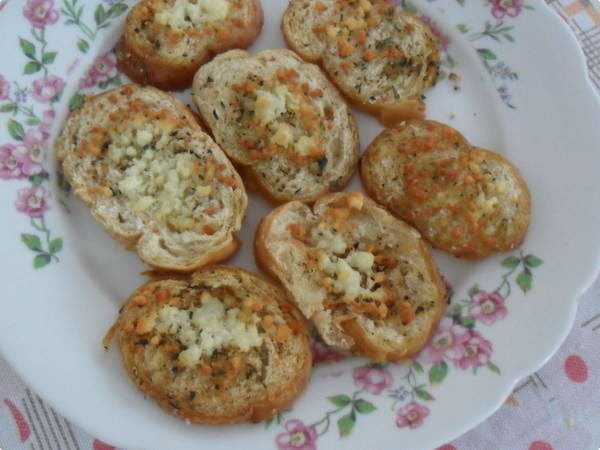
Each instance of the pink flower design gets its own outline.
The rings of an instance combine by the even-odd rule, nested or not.
[[[498,292],[490,292],[478,291],[473,297],[474,304],[469,310],[469,314],[473,317],[487,325],[491,325],[498,320],[502,319],[507,315],[508,311],[505,305],[503,297]]]
[[[506,16],[511,17],[515,17],[519,15],[522,10],[524,4],[524,0],[491,0],[492,6],[491,12],[493,16],[497,19],[501,19]]]
[[[430,410],[427,407],[416,402],[411,402],[396,412],[396,426],[400,428],[409,426],[409,428],[414,429],[419,427],[423,424],[424,420],[429,414]]]
[[[428,17],[424,16],[420,16],[419,19],[425,23],[429,27],[433,34],[438,40],[439,44],[440,51],[444,52],[447,51],[448,47],[450,43],[450,39],[447,35],[442,32],[438,26],[433,20]]]
[[[280,434],[276,437],[276,441],[278,449],[283,450],[316,450],[317,433],[314,426],[306,426],[302,421],[294,419],[295,420],[289,420],[284,424],[285,432]]]
[[[367,366],[355,369],[353,373],[355,384],[363,388],[368,392],[374,395],[379,395],[385,389],[391,386],[393,379],[391,374],[388,370],[370,367]]]
[[[32,218],[41,218],[49,208],[47,201],[48,193],[43,186],[32,186],[19,190],[17,193],[17,198],[15,205],[17,210],[28,215]]]
[[[5,179],[22,179],[42,172],[41,162],[42,158],[42,154],[39,147],[33,148],[28,148],[22,145],[16,146],[9,144],[0,146],[0,178]]]
[[[40,127],[30,129],[24,134],[22,143],[27,147],[38,147],[42,146],[47,140],[49,136],[48,127],[43,125],[38,126]]]
[[[471,367],[480,367],[485,365],[489,362],[492,351],[492,346],[490,342],[484,338],[476,331],[471,331],[469,340],[465,343],[464,353],[460,358],[453,361],[455,366],[460,369],[465,370]]]
[[[0,100],[5,100],[9,97],[10,93],[10,84],[1,74],[0,77]]]
[[[335,362],[343,360],[347,358],[346,354],[317,340],[312,340],[313,360],[314,365],[325,362]]]
[[[470,331],[464,326],[454,322],[451,318],[445,316],[441,321],[435,334],[431,342],[421,353],[418,358],[421,361],[431,364],[436,364],[441,362],[446,358],[453,360],[460,359],[463,355],[465,350],[464,346],[470,337]]]
[[[50,110],[45,110],[42,114],[42,121],[44,126],[48,127],[53,123],[55,116],[55,111],[52,109],[48,109]]]
[[[55,5],[53,0],[28,0],[23,9],[24,15],[35,28],[43,28],[48,25],[54,24],[58,21],[59,15],[58,11],[52,7]]]
[[[36,101],[41,102],[48,102],[56,98],[62,91],[65,85],[65,83],[61,78],[51,75],[46,78],[42,78],[37,80],[33,82],[33,96]]]
[[[80,86],[84,88],[90,88],[95,86],[101,82],[106,81],[118,75],[118,72],[116,66],[116,57],[112,51],[101,56],[96,59],[84,78],[81,81]]]

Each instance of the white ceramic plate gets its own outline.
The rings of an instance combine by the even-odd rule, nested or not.
[[[414,363],[372,366],[357,358],[317,365],[308,389],[294,407],[270,423],[223,428],[191,427],[167,415],[139,394],[125,377],[116,351],[104,353],[99,341],[116,316],[122,300],[143,281],[143,264],[108,237],[83,205],[61,188],[49,142],[69,110],[88,92],[105,89],[126,81],[115,71],[113,56],[102,56],[116,41],[129,1],[9,0],[0,13],[3,39],[0,72],[0,274],[4,291],[0,299],[0,350],[26,381],[62,413],[104,441],[128,448],[165,449],[202,449],[271,448],[312,450],[316,448],[432,448],[454,438],[488,417],[503,401],[517,381],[541,366],[560,345],[571,325],[579,296],[596,275],[600,261],[599,102],[586,77],[582,54],[566,26],[539,0],[461,0],[419,1],[415,6],[436,25],[444,48],[444,73],[458,73],[460,81],[445,79],[427,94],[428,116],[453,125],[475,144],[502,152],[521,169],[533,193],[533,223],[522,250],[473,264],[436,253],[441,270],[455,290],[452,303],[431,346]],[[263,0],[267,24],[253,50],[284,46],[278,24],[287,1]],[[241,236],[246,245],[230,263],[255,269],[250,245],[256,224],[269,207],[254,195]],[[363,148],[380,129],[371,118],[358,114]],[[336,352],[317,345],[317,357],[339,359]],[[356,179],[349,189],[360,189]]]

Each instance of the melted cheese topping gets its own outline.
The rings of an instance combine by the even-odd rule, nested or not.
[[[188,0],[176,0],[174,4],[170,8],[160,11],[155,16],[157,23],[175,28],[185,28],[202,25],[208,22],[222,20],[226,17],[229,11],[230,5],[227,0],[196,0],[196,2],[192,2]]]
[[[204,356],[210,356],[216,351],[230,347],[235,347],[243,352],[247,352],[252,348],[260,346],[263,338],[258,334],[258,329],[256,325],[260,319],[256,314],[252,314],[249,321],[242,320],[239,315],[240,310],[236,308],[227,309],[223,302],[204,291],[201,306],[187,309],[180,309],[170,306],[165,306],[160,309],[158,315],[158,322],[156,326],[158,331],[175,336],[186,349],[180,352],[178,359],[185,367],[192,367],[199,363]]]
[[[332,257],[326,254],[322,255],[320,262],[321,267],[328,275],[332,276],[332,285],[334,292],[342,294],[349,300],[354,300],[359,297],[366,298],[379,298],[381,294],[380,290],[371,291],[370,289],[374,283],[371,276],[374,262],[374,256],[371,252],[357,251],[353,251],[345,258]],[[361,285],[363,275],[367,275],[366,279],[367,289]]]

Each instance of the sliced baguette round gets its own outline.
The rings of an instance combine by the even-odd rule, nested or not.
[[[235,267],[212,267],[192,274],[189,278],[180,277],[149,282],[135,291],[124,306],[116,323],[104,339],[105,348],[116,336],[126,372],[137,387],[166,411],[191,423],[206,424],[229,424],[243,422],[258,422],[272,417],[280,411],[289,408],[305,387],[311,373],[312,359],[309,335],[303,318],[281,289],[253,273]]]
[[[255,236],[255,258],[260,267],[278,280],[290,293],[303,314],[314,323],[325,343],[366,356],[375,361],[397,361],[416,353],[427,343],[442,315],[446,305],[446,291],[429,251],[416,230],[393,216],[361,193],[339,193],[325,196],[318,200],[312,208],[300,202],[291,202],[277,208],[262,221]]]
[[[236,48],[247,48],[254,42],[260,33],[264,21],[262,8],[259,0],[142,0],[133,7],[127,16],[122,37],[117,45],[117,57],[119,69],[136,82],[151,85],[166,90],[182,89],[190,86],[197,69],[215,55]]]
[[[433,246],[456,255],[471,258],[482,258],[494,252],[509,251],[521,245],[529,225],[531,212],[531,202],[529,190],[517,168],[501,155],[484,149],[472,147],[461,134],[449,126],[433,121],[407,121],[393,128],[384,130],[367,149],[361,161],[361,177],[366,190],[375,200],[389,209],[392,213],[415,226]]]
[[[291,0],[282,20],[282,30],[288,46],[308,61],[320,63],[336,85],[356,107],[378,117],[384,125],[391,125],[405,119],[424,118],[425,105],[421,98],[422,93],[437,81],[440,57],[437,40],[428,26],[419,18],[403,11],[386,0]]]
[[[275,203],[293,200],[312,201],[325,193],[342,189],[350,179],[355,170],[359,154],[359,144],[357,126],[349,108],[335,88],[317,66],[306,63],[290,50],[268,50],[252,55],[240,50],[233,50],[217,57],[200,69],[193,80],[193,98],[205,123],[223,149],[264,196]]]
[[[240,245],[234,235],[240,228],[247,209],[247,197],[241,179],[223,152],[200,127],[189,110],[177,99],[152,87],[142,87],[131,84],[87,99],[83,106],[71,113],[55,144],[57,156],[62,163],[63,171],[75,194],[90,208],[93,215],[113,237],[130,249],[135,249],[143,261],[158,270],[188,272],[207,264],[224,260],[235,252]]]

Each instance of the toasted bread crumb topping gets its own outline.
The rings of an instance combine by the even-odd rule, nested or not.
[[[260,346],[263,340],[258,331],[257,325],[260,321],[258,314],[248,314],[235,307],[227,308],[224,303],[207,292],[203,292],[201,298],[202,302],[200,306],[184,309],[166,305],[159,310],[156,328],[159,332],[174,336],[186,348],[179,353],[178,359],[185,367],[192,367],[198,364],[204,356],[210,356],[216,351],[233,346],[243,352],[247,352],[252,348]]]
[[[203,25],[207,22],[218,21],[226,18],[229,11],[230,5],[227,0],[176,0],[170,8],[164,9],[156,13],[156,22],[162,25],[167,25],[173,28],[179,28],[184,29],[190,27]]]

